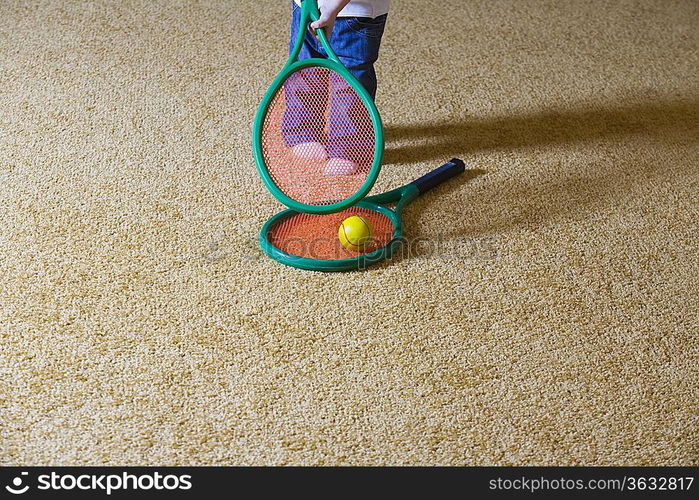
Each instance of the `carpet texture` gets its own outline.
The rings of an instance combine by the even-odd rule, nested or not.
[[[411,254],[360,273],[322,274],[287,268],[259,254],[256,231],[282,206],[264,189],[251,157],[251,121],[261,96],[285,59],[291,1],[0,1],[0,464],[698,464],[699,178],[698,6],[694,1],[493,1],[394,2],[381,51],[377,102],[388,134],[385,164],[374,193],[398,186],[455,156],[464,158],[471,172],[415,201],[406,211],[405,226],[414,243]]]

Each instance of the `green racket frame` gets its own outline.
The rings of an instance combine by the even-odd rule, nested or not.
[[[280,212],[267,221],[262,228],[259,237],[259,244],[266,255],[284,264],[301,269],[321,271],[345,271],[362,269],[389,258],[403,236],[403,226],[401,222],[401,212],[404,207],[422,194],[445,181],[465,171],[465,163],[456,157],[448,162],[418,179],[404,186],[379,194],[368,197],[356,204],[356,206],[374,210],[384,215],[390,219],[394,227],[393,237],[387,245],[370,253],[351,258],[330,260],[320,260],[297,256],[284,252],[269,242],[267,235],[269,230],[282,220],[300,212],[290,209]],[[396,206],[393,210],[384,205],[396,202]]]
[[[366,196],[373,186],[379,173],[384,149],[384,138],[381,118],[372,98],[363,86],[340,61],[332,49],[323,29],[315,31],[329,59],[313,58],[296,60],[301,49],[309,22],[318,20],[320,15],[316,0],[304,0],[301,7],[300,26],[296,41],[288,60],[263,97],[255,117],[253,129],[253,153],[258,171],[269,191],[282,203],[292,209],[300,212],[320,214],[338,212],[354,204]],[[322,66],[338,73],[348,82],[364,102],[372,122],[375,136],[375,155],[373,163],[365,181],[358,191],[346,199],[327,205],[312,205],[299,202],[291,198],[281,191],[272,178],[264,162],[262,150],[262,131],[267,111],[276,93],[293,72],[309,66]]]

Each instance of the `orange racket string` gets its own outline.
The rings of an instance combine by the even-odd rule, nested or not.
[[[353,88],[336,72],[324,67],[305,67],[291,74],[274,96],[266,113],[261,133],[261,141],[263,161],[273,181],[284,194],[298,202],[309,205],[329,205],[349,198],[363,186],[371,169],[376,153],[375,131],[368,111],[363,101]]]
[[[336,213],[324,215],[298,213],[283,219],[271,228],[267,234],[268,241],[277,248],[287,253],[295,256],[319,260],[331,260],[351,258],[370,253],[389,244],[393,236],[394,228],[390,219],[379,212],[361,207],[353,207]],[[373,236],[371,243],[359,251],[353,251],[343,246],[338,237],[338,230],[343,220],[354,215],[362,216],[372,226]]]

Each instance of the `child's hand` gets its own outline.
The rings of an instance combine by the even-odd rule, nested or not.
[[[329,40],[333,29],[335,20],[339,12],[348,4],[350,0],[329,0],[325,2],[321,11],[319,19],[310,24],[311,30],[315,37],[315,30],[323,28],[326,36]]]

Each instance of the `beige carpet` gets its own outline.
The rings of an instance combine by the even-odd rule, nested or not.
[[[40,1],[0,0],[0,464],[698,464],[699,201],[698,5],[692,1],[444,1],[396,0],[388,24],[381,59],[378,103],[388,136],[386,160],[376,191],[400,185],[455,155],[463,158],[474,172],[416,201],[405,214],[410,237],[425,238],[412,255],[358,274],[321,274],[287,268],[259,255],[256,231],[280,206],[257,177],[250,148],[251,122],[259,99],[285,58],[290,1]]]

